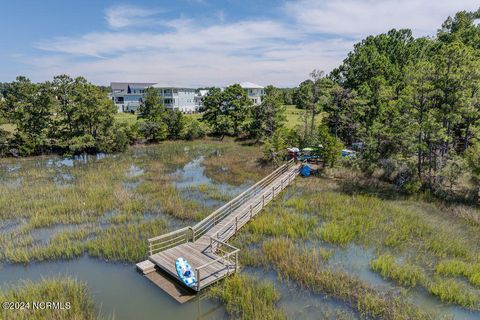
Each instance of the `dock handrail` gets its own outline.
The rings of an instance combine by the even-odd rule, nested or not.
[[[262,192],[266,186],[283,174],[288,171],[293,163],[293,159],[287,162],[237,196],[233,199],[213,212],[202,220],[193,226],[189,226],[158,236],[148,239],[149,254],[152,255],[156,253],[176,246],[188,242],[193,242],[197,239],[202,236],[231,213],[242,205],[247,201],[253,198]]]
[[[279,192],[285,188],[288,185],[287,180],[289,183],[291,179],[298,174],[296,171],[291,171],[288,176],[283,179],[280,184],[276,189],[274,185],[274,187],[266,193],[264,193],[253,203],[245,210],[241,212],[230,218],[226,224],[215,234],[216,241],[223,243],[222,240],[228,240],[231,236],[235,235],[238,230],[260,211],[265,206],[265,202],[274,198],[275,192]]]
[[[221,255],[216,259],[204,264],[199,267],[195,268],[195,274],[197,281],[197,291],[199,291],[201,287],[201,275],[200,271],[211,265],[215,263],[220,263],[224,265],[227,269],[227,276],[230,272],[230,265],[227,263],[233,264],[233,269],[235,272],[238,268],[238,257],[239,249],[231,245],[217,239],[210,237],[212,252],[218,251],[213,247],[213,243],[217,243],[226,247],[233,251],[229,252],[222,251],[224,255]],[[228,259],[232,256],[236,256],[235,257],[234,263]]]

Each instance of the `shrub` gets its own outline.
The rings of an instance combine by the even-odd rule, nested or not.
[[[197,120],[192,118],[185,117],[185,122],[183,132],[183,138],[187,140],[192,140],[205,137],[207,135],[208,129],[205,124],[204,124]]]
[[[145,121],[140,124],[139,129],[139,130],[148,142],[158,142],[166,139],[167,135],[167,127],[163,122],[159,121]]]

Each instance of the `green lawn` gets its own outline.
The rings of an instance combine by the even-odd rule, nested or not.
[[[128,124],[130,125],[134,124],[137,120],[137,115],[129,113],[126,113],[120,112],[115,115],[115,119],[119,122],[123,122]]]
[[[297,109],[295,105],[286,105],[286,122],[285,124],[287,128],[292,129],[296,127],[297,125],[302,124],[302,121],[301,116],[306,112],[302,109]],[[316,121],[315,121],[317,125],[320,123],[323,117],[323,113],[316,115]]]
[[[285,123],[287,128],[292,129],[296,127],[297,125],[301,123],[300,117],[304,111],[305,110],[299,109],[297,109],[295,105],[286,105],[286,123]]]

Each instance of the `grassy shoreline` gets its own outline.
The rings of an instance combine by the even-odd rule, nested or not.
[[[74,320],[88,320],[101,319],[95,309],[94,301],[87,289],[86,284],[69,277],[57,277],[55,278],[46,278],[36,282],[28,281],[21,281],[14,285],[4,288],[0,292],[0,300],[2,303],[29,303],[22,309],[14,308],[10,309],[4,307],[0,313],[3,319],[15,319],[19,320],[24,319],[52,319],[61,320],[65,319]],[[39,308],[35,309],[33,304],[37,302],[47,302],[58,303],[53,307],[43,309]]]

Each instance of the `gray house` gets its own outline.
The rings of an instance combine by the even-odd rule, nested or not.
[[[111,82],[111,98],[115,105],[117,106],[118,112],[126,112],[135,111],[141,103],[146,89],[155,83],[141,83],[115,82]]]

